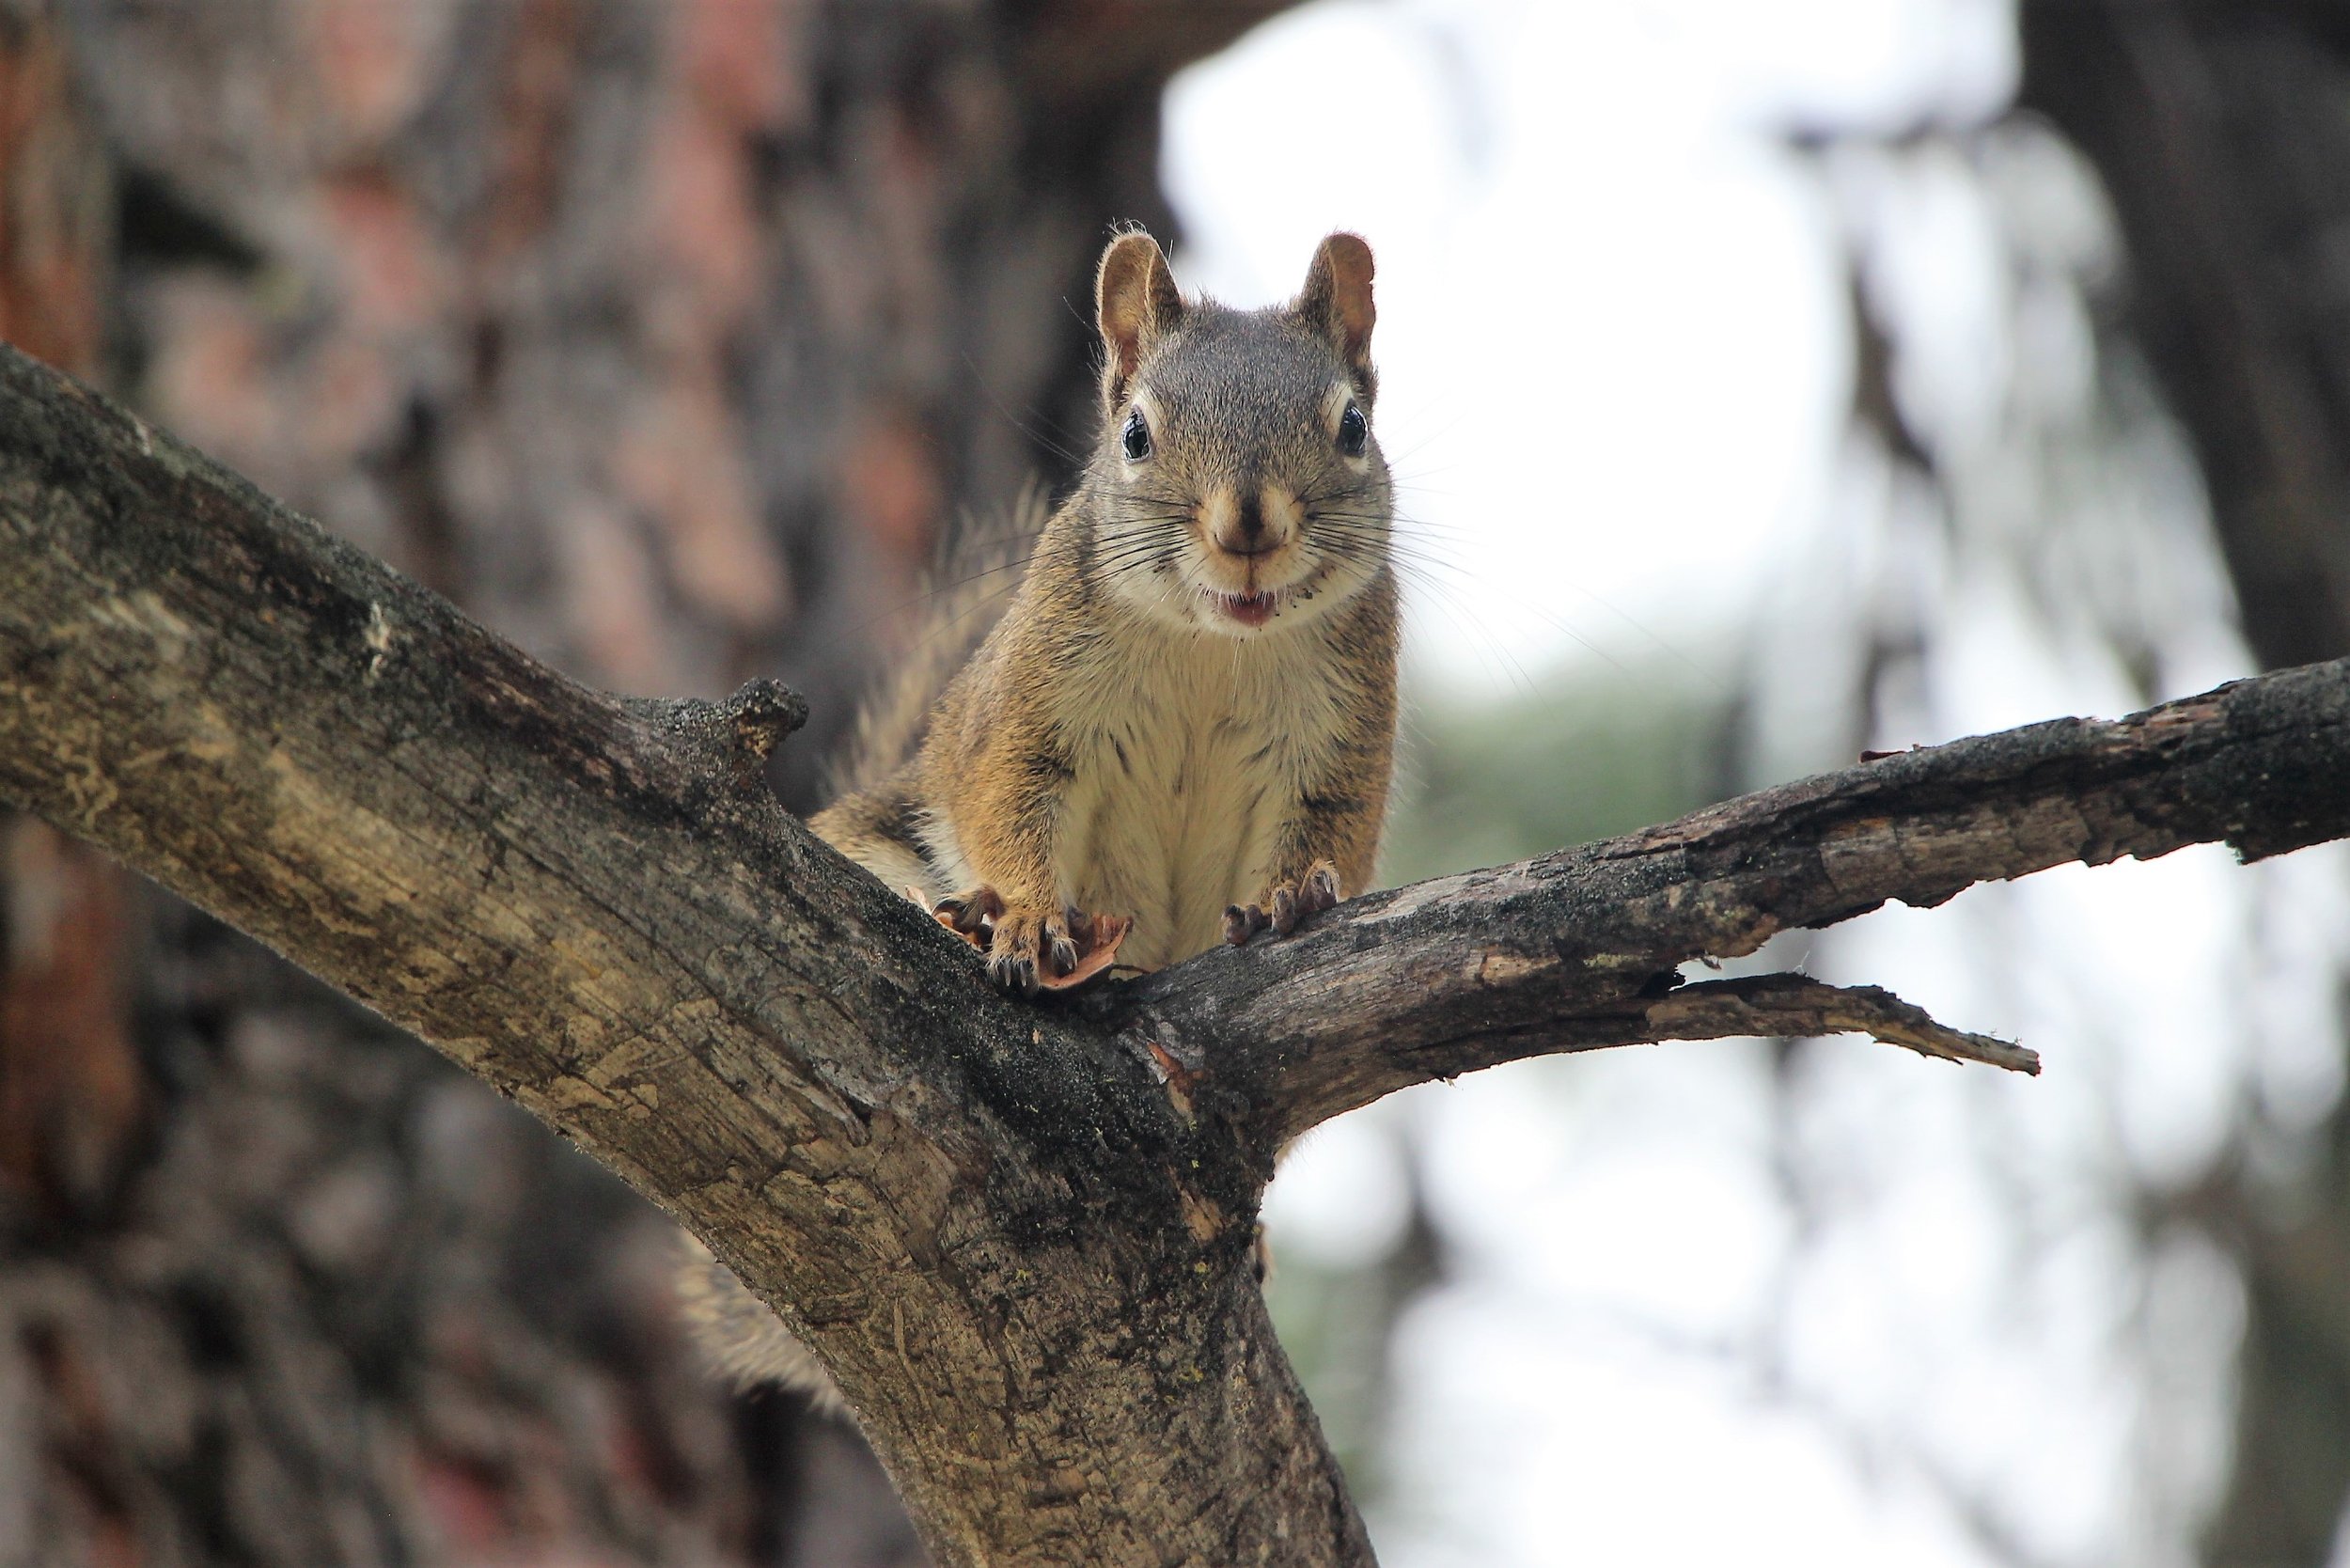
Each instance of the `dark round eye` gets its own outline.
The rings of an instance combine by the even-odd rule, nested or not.
[[[1121,451],[1128,461],[1140,461],[1149,457],[1152,449],[1151,431],[1141,410],[1137,407],[1131,411],[1122,430],[1121,438]]]
[[[1362,457],[1367,450],[1368,437],[1368,426],[1366,417],[1355,404],[1350,401],[1346,407],[1340,422],[1338,439],[1340,449],[1344,456],[1351,458]]]

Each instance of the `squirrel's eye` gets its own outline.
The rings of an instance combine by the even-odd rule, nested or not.
[[[1129,461],[1140,461],[1150,456],[1152,448],[1151,431],[1141,410],[1137,408],[1131,411],[1122,430],[1121,447],[1124,457]]]
[[[1339,425],[1339,447],[1343,455],[1350,458],[1357,458],[1366,454],[1368,440],[1368,426],[1366,417],[1355,404],[1350,401],[1345,409]]]

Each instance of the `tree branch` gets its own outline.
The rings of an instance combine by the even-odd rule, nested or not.
[[[1671,993],[1684,963],[1747,955],[1781,929],[1827,927],[1894,901],[1932,907],[1977,882],[2009,879],[2060,864],[2158,856],[2193,842],[2227,841],[2248,861],[2350,833],[2350,660],[2245,681],[2114,722],[2068,718],[1909,752],[1750,794],[1625,837],[1356,900],[1274,949],[1206,956],[1128,988],[1118,1026],[1202,1068],[1213,1039],[1216,1075],[1239,1087],[1260,1136],[1277,1142],[1400,1088],[1541,1053],[1733,1032],[1859,1031],[1930,1053],[2034,1071],[2031,1053],[1947,1030],[1881,992],[1839,994],[1788,987],[1730,1005],[1727,992]],[[1785,1030],[1763,1014],[1788,1012]]]
[[[1285,942],[1213,954],[1134,984],[1030,1005],[991,992],[967,949],[810,837],[759,783],[757,763],[804,715],[789,693],[757,682],[728,704],[629,702],[586,692],[179,444],[12,351],[0,357],[0,795],[88,839],[411,1028],[571,1136],[682,1220],[779,1310],[833,1372],[940,1562],[1368,1563],[1360,1523],[1271,1330],[1247,1264],[1257,1200],[1281,1140],[1394,1088],[1531,1054],[1679,1037],[1856,1028],[1926,1053],[2028,1067],[2029,1052],[1944,1028],[1885,994],[1778,975],[1677,985],[1682,963],[1749,952],[1777,929],[1843,920],[1890,899],[1936,903],[1974,881],[2221,838],[2256,855],[2350,832],[2350,665],[2312,666],[2104,725],[2069,720],[1897,758],[1738,800],[1643,834],[1355,901]]]

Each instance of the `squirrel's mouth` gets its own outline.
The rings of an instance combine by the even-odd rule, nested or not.
[[[1222,615],[1251,627],[1261,627],[1272,619],[1279,607],[1282,595],[1276,592],[1261,591],[1244,594],[1235,594],[1211,590],[1209,596]]]

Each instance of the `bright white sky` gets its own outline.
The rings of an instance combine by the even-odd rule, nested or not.
[[[1982,116],[2009,93],[2016,65],[2004,6],[1974,0],[1465,0],[1449,5],[1324,0],[1262,27],[1232,52],[1182,76],[1167,94],[1166,179],[1187,229],[1177,269],[1188,285],[1246,306],[1293,294],[1318,237],[1344,226],[1371,239],[1379,260],[1381,431],[1423,561],[1414,652],[1426,675],[1487,693],[1581,650],[1611,653],[1706,642],[1705,623],[1742,609],[1774,544],[1822,509],[1844,420],[1849,348],[1840,243],[1814,183],[1777,140],[1790,119],[1843,128]]]
[[[1958,1025],[2029,1039],[2052,1062],[2036,1084],[1948,1072],[1862,1042],[1841,1044],[1793,1145],[1825,1179],[1868,1196],[1797,1262],[1761,1048],[1738,1042],[1539,1063],[1395,1100],[1319,1135],[1285,1169],[1269,1209],[1281,1246],[1333,1259],[1374,1253],[1398,1217],[1397,1130],[1415,1130],[1459,1281],[1406,1321],[1401,1496],[1372,1525],[1390,1568],[1599,1564],[1988,1564],[1942,1483],[2001,1499],[2000,1523],[2049,1562],[2178,1561],[2173,1525],[2223,1463],[2219,1425],[2239,1300],[2224,1264],[2183,1242],[2141,1264],[2111,1209],[2114,1171],[2180,1174],[2209,1156],[2245,1093],[2322,1108],[2342,1087],[2322,981],[2350,925],[2340,856],[2239,870],[2217,851],[1982,890],[1935,913],[1887,912],[1840,938],[1829,978],[1888,983]],[[1658,645],[1716,662],[1802,559],[1839,569],[1873,550],[1896,504],[1857,478],[1849,436],[1844,208],[1779,140],[1790,125],[1884,131],[1996,118],[2018,70],[2006,0],[1319,0],[1180,77],[1167,92],[1165,177],[1186,228],[1178,278],[1243,306],[1292,294],[1316,239],[1338,226],[1364,232],[1379,257],[1380,432],[1416,526],[1412,653],[1423,701],[1490,698],[1578,658],[1645,663]],[[2021,354],[2082,358],[2080,323],[2015,297],[1985,211],[1984,180],[2031,173],[1929,168],[1885,194],[1884,286],[1904,294],[1904,396],[1954,442],[1989,448],[2013,422]],[[2125,686],[2093,635],[2037,619],[2014,585],[1943,559],[1940,618],[1910,741],[2127,703]],[[2179,628],[2178,690],[2242,671],[2190,484],[2153,496],[2115,484],[2188,537],[2182,583],[2144,587]],[[2115,1344],[2160,1344],[2164,1388],[2133,1383]],[[2133,1497],[2132,1475],[2174,1478],[2177,1497]],[[1984,1173],[1985,1126],[2016,1169]],[[2244,996],[2266,996],[2265,1034],[2246,1026]]]

